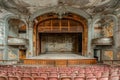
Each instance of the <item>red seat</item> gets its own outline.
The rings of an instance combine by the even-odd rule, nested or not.
[[[109,80],[109,78],[107,77],[101,77],[97,80]]]
[[[8,80],[19,80],[19,77],[13,76],[8,76]]]
[[[48,73],[44,72],[42,73],[39,74],[39,75],[46,78],[48,77]]]
[[[93,74],[98,78],[100,78],[102,76],[101,72],[98,72]]]
[[[60,80],[71,80],[73,79],[69,76],[63,76],[65,77],[61,77]]]
[[[39,74],[35,72],[33,72],[32,71],[31,76],[39,76]]]
[[[58,73],[50,73],[49,76],[54,76],[58,77]]]
[[[23,72],[23,76],[31,76],[29,72],[25,72],[24,74]]]
[[[115,75],[117,76],[112,76],[111,75],[110,80],[119,80],[119,76]]]
[[[85,74],[83,73],[76,75],[80,77],[85,77]]]
[[[19,77],[24,75],[21,73],[23,72],[15,72],[15,76],[19,76]]]
[[[33,78],[29,76],[25,76],[21,77],[21,80],[33,80]]]
[[[73,73],[69,74],[69,76],[76,77],[78,75],[76,73]]]
[[[60,75],[60,77],[68,76],[68,74],[66,73],[59,73]]]
[[[87,74],[86,75],[87,78],[95,77],[92,73],[89,73]]]
[[[41,76],[40,76],[33,77],[33,80],[46,80],[46,78]]]
[[[54,76],[49,76],[47,80],[59,80],[58,77]]]
[[[97,78],[93,77],[89,78],[86,78],[86,80],[97,80]]]
[[[74,77],[74,80],[85,80],[85,78],[84,77],[76,76],[78,77]]]
[[[4,76],[0,76],[0,80],[7,80],[7,77]]]
[[[15,73],[13,72],[8,72],[8,74],[6,75],[11,76],[15,76]]]

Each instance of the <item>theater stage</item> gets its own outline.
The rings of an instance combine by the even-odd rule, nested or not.
[[[27,59],[90,59],[92,58],[85,57],[80,55],[73,52],[48,52],[41,54],[41,55],[29,58]]]
[[[25,59],[24,60],[24,64],[28,64],[32,65],[33,64],[43,65],[47,65],[62,66],[77,65],[84,64],[95,64],[96,63],[96,59],[94,58],[90,58],[82,56],[78,54],[76,54],[72,52],[48,52],[44,53],[38,56],[32,57]]]

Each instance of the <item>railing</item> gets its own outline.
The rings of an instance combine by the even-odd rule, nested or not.
[[[17,64],[18,62],[18,60],[0,60],[0,64],[4,64],[3,65],[7,64],[12,65],[13,64]]]
[[[63,59],[57,60],[59,59],[54,60],[50,59],[51,60],[47,59],[24,59],[24,64],[34,65],[32,64],[37,65],[35,64],[40,65],[47,65],[60,66],[65,66],[74,65],[87,64],[95,64],[96,63],[96,59],[72,59],[66,60],[68,59]]]
[[[109,65],[112,66],[120,66],[120,60],[103,60],[103,64]]]
[[[8,38],[8,45],[24,45],[28,44],[27,40],[28,41],[27,39],[19,38]]]
[[[92,40],[92,44],[97,45],[112,45],[113,43],[113,38],[111,37],[100,37],[102,38],[97,38]]]

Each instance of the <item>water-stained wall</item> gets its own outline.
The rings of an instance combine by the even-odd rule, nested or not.
[[[4,49],[3,51],[3,49],[0,49],[0,60],[4,59],[3,58]]]
[[[17,47],[13,47],[9,46],[8,49],[8,59],[11,60],[18,60],[19,59],[19,55],[18,52],[19,54],[19,49]]]
[[[113,28],[115,24],[114,23],[112,19],[110,18],[106,19],[102,19],[97,22],[94,26],[94,38],[107,37],[112,37],[113,35]]]
[[[76,42],[75,36],[76,37],[75,35],[67,34],[45,34],[47,35],[42,35],[41,38],[41,47],[42,45],[41,50],[42,53],[47,52],[74,52],[75,51],[75,47],[76,49],[78,45],[75,44],[78,44],[74,42]]]

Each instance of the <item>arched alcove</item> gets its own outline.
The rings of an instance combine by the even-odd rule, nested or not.
[[[94,21],[93,28],[93,34],[95,34],[91,37],[93,38],[92,43],[94,46],[94,56],[98,55],[97,57],[101,59],[102,60],[110,60],[114,59],[116,55],[115,56],[116,52],[115,47],[117,46],[116,42],[117,42],[116,32],[118,28],[117,24],[118,25],[117,21],[118,23],[116,16],[111,14],[107,14],[109,15],[104,15],[100,16],[102,17],[98,16],[95,18],[93,18],[97,20]]]

